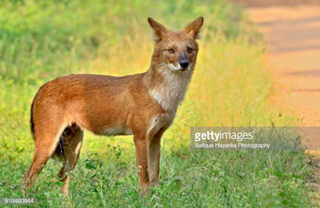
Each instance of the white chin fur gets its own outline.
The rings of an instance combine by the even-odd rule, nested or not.
[[[178,65],[179,66],[175,66],[174,64],[168,64],[169,69],[171,69],[173,71],[177,71],[182,70],[182,67]]]

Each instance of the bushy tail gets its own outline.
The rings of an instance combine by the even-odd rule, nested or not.
[[[35,141],[35,137],[34,134],[35,134],[34,130],[35,126],[34,121],[34,105],[36,97],[33,99],[33,101],[31,105],[30,118],[30,125],[32,137]]]
[[[63,149],[64,139],[63,134],[62,134],[59,139],[59,141],[54,153],[53,153],[52,157],[54,157],[60,159],[64,158],[64,147]]]

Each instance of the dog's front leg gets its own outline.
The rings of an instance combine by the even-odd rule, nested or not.
[[[136,135],[134,135],[134,140],[136,151],[136,164],[138,168],[139,174],[138,172],[140,186],[141,192],[144,196],[147,192],[148,193],[149,180],[148,169],[148,141],[146,136]]]
[[[154,187],[158,185],[159,183],[159,164],[160,160],[161,142],[161,138],[165,130],[166,129],[160,129],[150,140],[149,144],[149,148],[148,155],[149,153],[148,167],[149,173],[150,187]]]

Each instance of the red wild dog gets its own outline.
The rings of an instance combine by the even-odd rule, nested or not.
[[[31,166],[25,175],[25,188],[31,188],[43,166],[52,155],[60,154],[65,162],[58,175],[64,183],[62,190],[67,195],[71,173],[78,160],[83,139],[83,129],[86,129],[98,135],[134,135],[134,142],[136,150],[136,163],[139,170],[139,180],[141,191],[147,192],[149,186],[156,186],[159,181],[159,166],[161,137],[171,124],[176,114],[177,108],[183,99],[192,76],[196,62],[198,49],[197,39],[204,20],[202,16],[187,25],[182,31],[174,32],[170,31],[150,17],[148,21],[153,31],[153,37],[155,45],[149,70],[143,73],[119,77],[96,75],[72,75],[60,77],[43,85],[36,94],[31,107],[31,128],[35,144],[34,156]]]

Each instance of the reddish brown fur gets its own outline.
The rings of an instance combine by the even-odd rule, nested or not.
[[[198,45],[195,40],[203,22],[202,16],[190,24],[181,32],[172,32],[150,18],[148,20],[157,37],[154,52],[152,57],[150,69],[144,73],[120,77],[115,77],[99,75],[71,75],[58,78],[43,85],[37,93],[32,106],[32,126],[35,142],[35,150],[32,164],[25,176],[25,185],[28,189],[33,185],[42,167],[52,155],[56,147],[61,133],[64,138],[63,148],[65,152],[64,159],[64,164],[59,174],[62,181],[66,182],[62,189],[64,193],[68,193],[68,186],[71,175],[64,175],[74,168],[78,159],[82,142],[83,133],[81,129],[86,129],[98,135],[123,134],[133,134],[136,150],[136,162],[140,170],[139,175],[140,186],[144,192],[148,187],[158,185],[160,150],[161,136],[171,124],[175,115],[178,103],[182,101],[187,86],[191,78],[197,55]],[[186,72],[180,71],[171,71],[166,64],[172,64],[176,65],[181,53],[186,53],[191,65]],[[172,87],[167,89],[177,90],[172,96],[165,91],[170,83]],[[168,52],[168,48],[172,48],[177,53],[173,54]],[[178,102],[169,102],[171,99]]]

